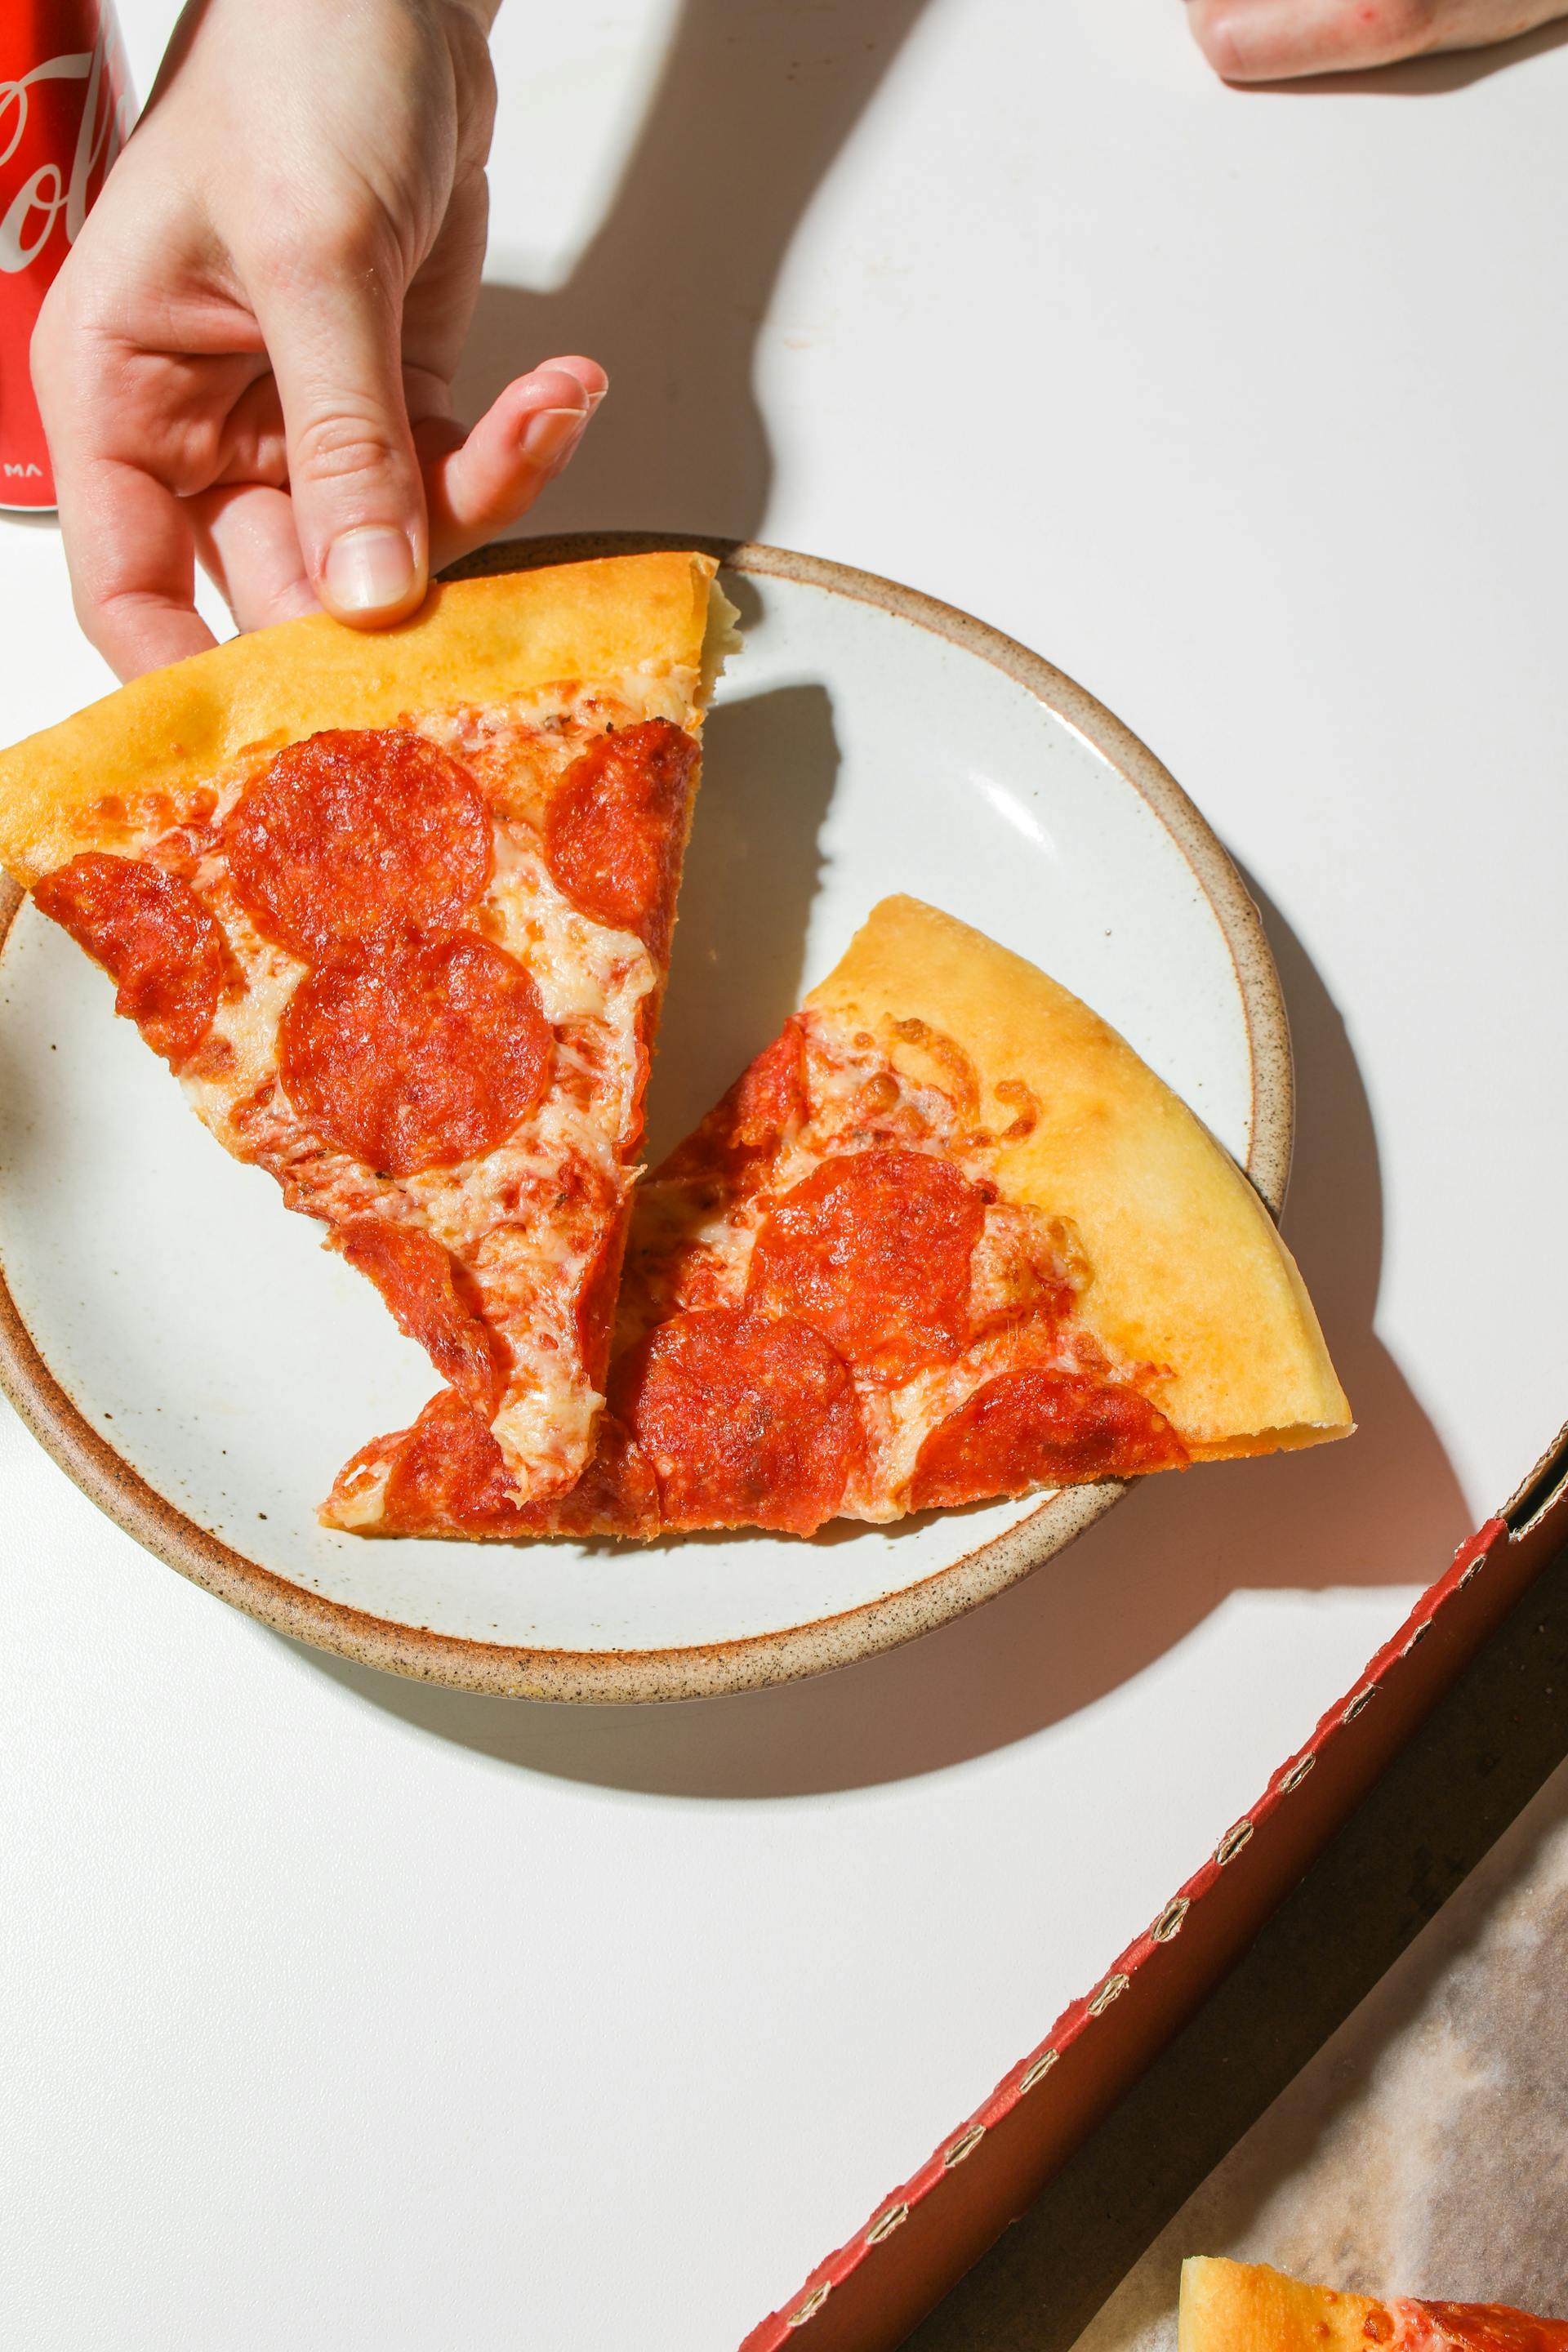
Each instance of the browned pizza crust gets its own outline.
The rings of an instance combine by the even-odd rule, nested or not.
[[[1373,2339],[1363,2330],[1366,2319],[1384,2307],[1369,2298],[1297,2282],[1270,2268],[1215,2258],[1191,2257],[1183,2263],[1178,2330],[1178,2352],[1368,2352]]]
[[[689,552],[659,552],[574,563],[437,586],[413,619],[385,631],[358,631],[320,614],[233,639],[212,651],[145,676],[0,755],[0,861],[26,887],[99,843],[92,814],[107,794],[132,786],[139,797],[161,792],[178,797],[250,748],[267,749],[330,728],[384,728],[405,715],[500,702],[555,681],[689,672],[688,725],[698,710],[733,616],[713,584],[714,559]]]
[[[1299,1446],[1348,1433],[1352,1418],[1300,1275],[1258,1194],[1204,1126],[1107,1024],[1043,972],[959,920],[908,897],[882,900],[808,1004],[885,1038],[905,1034],[894,1051],[913,1068],[948,1038],[967,1056],[980,1085],[979,1121],[1002,1139],[994,1171],[1005,1195],[1074,1223],[1093,1272],[1078,1312],[1116,1360],[1158,1368],[1142,1385],[1197,1459]],[[1030,1132],[1010,1145],[1005,1132],[1019,1122],[1020,1085],[1039,1110]],[[940,1042],[922,1045],[911,1024],[923,1024]]]

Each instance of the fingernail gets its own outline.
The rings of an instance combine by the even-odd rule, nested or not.
[[[589,410],[553,407],[539,411],[531,417],[521,436],[521,451],[529,462],[542,468],[557,465],[567,456],[585,426]]]
[[[323,585],[328,602],[340,613],[366,614],[393,609],[406,603],[415,590],[417,577],[414,552],[406,534],[394,527],[367,526],[353,529],[340,535],[330,547],[323,572]]]

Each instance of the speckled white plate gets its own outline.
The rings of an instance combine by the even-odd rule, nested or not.
[[[112,1018],[110,985],[67,937],[12,895],[0,908],[0,1381],[42,1443],[102,1509],[172,1566],[276,1627],[378,1665],[464,1686],[560,1698],[637,1700],[734,1689],[812,1672],[895,1643],[979,1602],[1038,1565],[1117,1499],[1109,1486],[799,1542],[759,1535],[676,1539],[652,1547],[372,1542],[322,1530],[313,1510],[342,1461],[367,1437],[411,1420],[434,1385],[424,1354],[396,1333],[372,1288],[320,1247],[315,1226],[281,1210],[273,1182],[217,1150],[130,1024]],[[650,1111],[655,1158],[695,1120],[834,960],[878,897],[906,890],[950,909],[1042,965],[1106,1016],[1198,1112],[1277,1208],[1288,1166],[1291,1123],[1289,1045],[1276,975],[1251,903],[1219,844],[1154,757],[1088,695],[1038,657],[975,621],[910,591],[831,563],[759,547],[721,548],[745,637],[714,706]],[[544,541],[490,552],[489,562],[546,562],[681,541]]]

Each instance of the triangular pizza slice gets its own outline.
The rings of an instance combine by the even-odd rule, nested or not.
[[[837,1517],[887,1522],[906,1513],[1313,1443],[1348,1432],[1350,1414],[1298,1271],[1254,1189],[1198,1120],[1105,1023],[1038,970],[954,919],[906,897],[877,907],[841,962],[685,1144],[639,1189],[620,1298],[616,1349],[596,1455],[575,1492],[541,1505],[515,1493],[489,1434],[452,1390],[434,1401],[413,1429],[368,1445],[339,1478],[328,1523],[383,1533],[625,1535],[744,1526],[809,1534]]]
[[[1183,2263],[1178,2329],[1178,2352],[1568,2352],[1568,2319],[1544,2318],[1505,2305],[1396,2298],[1389,2301],[1300,2283],[1267,2266],[1215,2258],[1190,2258]]]
[[[438,586],[411,623],[373,636],[315,615],[253,635],[140,680],[0,758],[0,859],[117,982],[116,1006],[172,1066],[194,1108],[227,1150],[275,1176],[289,1206],[318,1218],[474,1413],[520,1496],[570,1489],[589,1458],[599,1409],[648,1067],[699,768],[700,717],[731,619],[708,557],[675,551],[535,570]]]

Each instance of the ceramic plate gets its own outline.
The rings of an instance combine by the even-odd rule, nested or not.
[[[433,1385],[424,1354],[396,1333],[371,1287],[320,1247],[313,1224],[281,1211],[273,1181],[218,1150],[130,1024],[111,1017],[111,985],[61,931],[11,896],[0,950],[0,1380],[44,1445],[108,1515],[172,1566],[279,1629],[381,1666],[473,1688],[563,1698],[631,1700],[717,1692],[810,1673],[900,1642],[984,1600],[1051,1556],[1117,1498],[1107,1486],[798,1541],[752,1534],[671,1540],[653,1547],[370,1542],[321,1529],[313,1506],[362,1441],[412,1419]],[[1277,980],[1251,902],[1215,838],[1155,759],[1097,703],[1044,661],[973,619],[879,579],[776,550],[721,546],[745,640],[715,701],[650,1110],[654,1158],[692,1124],[837,957],[876,898],[906,890],[947,908],[1038,962],[1109,1019],[1201,1116],[1277,1208],[1290,1148],[1289,1055]],[[550,541],[489,553],[487,563],[550,561],[679,541]]]

